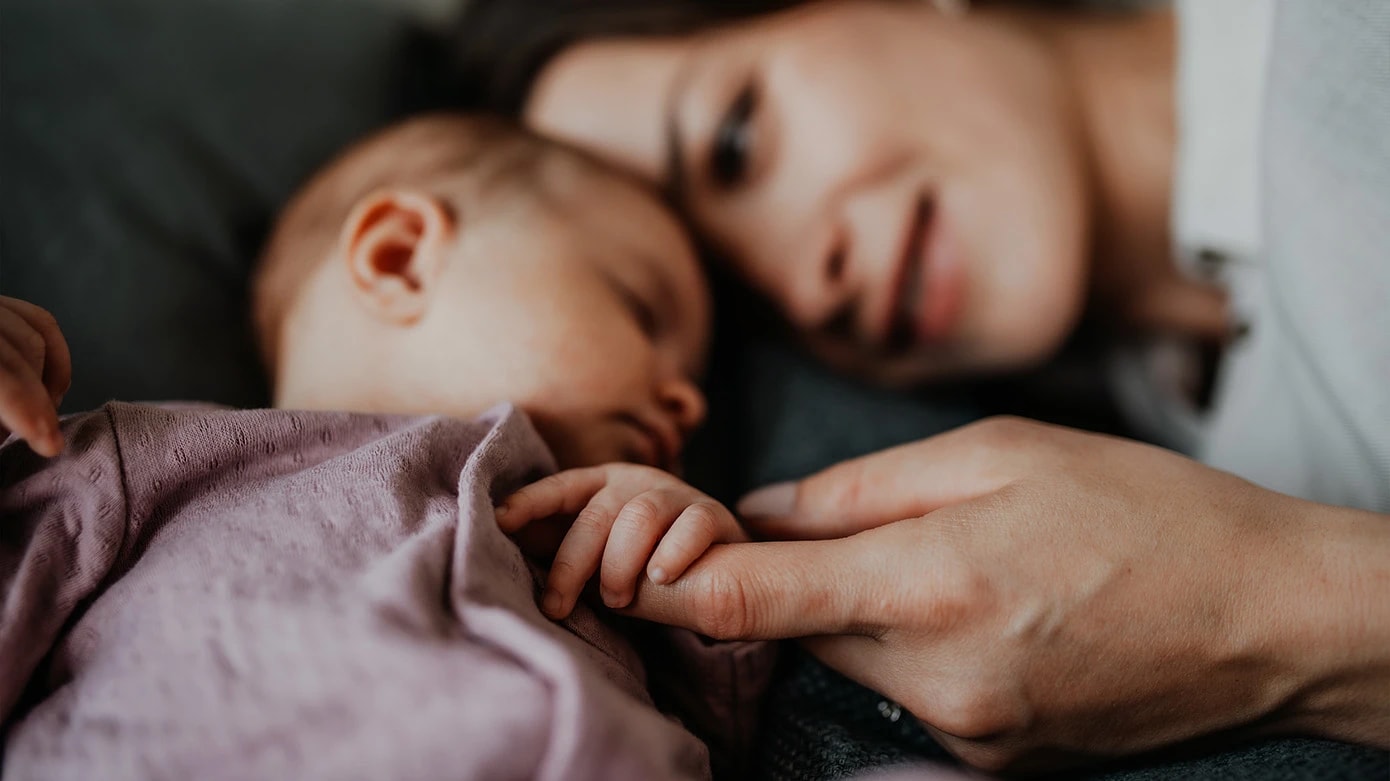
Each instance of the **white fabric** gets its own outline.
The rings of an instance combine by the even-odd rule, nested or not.
[[[1178,58],[1176,92],[1177,141],[1172,224],[1179,267],[1194,276],[1212,272],[1198,269],[1198,256],[1214,252],[1226,259],[1214,273],[1230,288],[1239,274],[1248,277],[1260,244],[1259,167],[1261,111],[1273,13],[1272,0],[1177,0]],[[1189,389],[1200,362],[1191,345],[1172,339],[1157,339],[1119,349],[1111,359],[1111,376],[1121,407],[1141,435],[1192,456],[1202,450],[1208,416],[1194,406]],[[1248,316],[1248,302],[1233,297],[1233,309],[1240,316]],[[1240,287],[1247,290],[1253,283],[1246,279]]]
[[[1251,308],[1254,327],[1252,342],[1225,363],[1216,401],[1217,410],[1199,454],[1207,462],[1283,492],[1329,503],[1390,512],[1390,5],[1382,0],[1287,0],[1277,5],[1263,115],[1261,179],[1262,247],[1249,285],[1234,279],[1232,291]]]
[[[1390,5],[1380,0],[1287,0],[1180,0],[1179,143],[1173,219],[1181,266],[1197,274],[1193,259],[1204,249],[1223,254],[1218,276],[1230,291],[1234,315],[1251,326],[1250,336],[1230,346],[1222,361],[1211,412],[1202,415],[1172,387],[1169,368],[1183,357],[1168,347],[1121,355],[1115,373],[1122,403],[1147,433],[1163,432],[1160,441],[1272,489],[1318,501],[1390,512]]]
[[[1259,158],[1261,115],[1274,6],[1271,0],[1180,0],[1177,6],[1180,56],[1177,79],[1179,147],[1175,178],[1174,231],[1181,249],[1187,257],[1205,247],[1246,257],[1253,257],[1259,248]]]

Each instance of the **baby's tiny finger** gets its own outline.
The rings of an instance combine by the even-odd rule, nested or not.
[[[580,511],[556,553],[551,567],[542,601],[542,609],[550,618],[559,619],[569,615],[585,584],[598,569],[617,509],[609,498],[601,493]]]
[[[34,304],[22,300],[0,296],[0,306],[17,315],[41,340],[43,354],[36,369],[50,396],[57,403],[70,387],[72,374],[70,350],[55,318],[46,310]]]
[[[569,470],[546,477],[521,489],[505,499],[495,510],[498,526],[506,533],[512,533],[533,521],[557,515],[573,515],[586,505],[604,485],[606,476],[602,468],[594,468]]]
[[[0,340],[0,425],[12,431],[27,442],[35,452],[48,457],[56,456],[62,450],[62,440],[56,411],[47,392],[35,371],[15,348],[4,340]]]
[[[687,498],[669,490],[657,489],[644,492],[626,503],[616,518],[604,552],[600,580],[600,593],[605,605],[611,608],[622,608],[631,602],[637,580],[658,542],[674,520],[688,503]]]
[[[692,504],[683,511],[662,539],[652,557],[648,567],[648,577],[654,584],[663,585],[675,580],[714,543],[720,539],[722,529],[735,523],[723,507],[712,501],[701,501]]]

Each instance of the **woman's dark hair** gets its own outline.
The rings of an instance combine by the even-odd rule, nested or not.
[[[456,104],[469,108],[482,108],[514,115],[522,109],[534,79],[550,59],[571,44],[588,38],[684,34],[734,19],[759,15],[808,2],[804,0],[470,0],[445,42],[447,66]]]
[[[512,115],[521,112],[535,78],[551,59],[573,43],[592,38],[681,35],[742,18],[752,17],[808,3],[816,0],[467,0],[463,13],[446,32],[434,54],[440,56],[450,107],[489,110]],[[999,0],[1055,6],[1113,10],[1151,4],[1155,0]],[[976,0],[977,5],[993,4],[997,0]]]

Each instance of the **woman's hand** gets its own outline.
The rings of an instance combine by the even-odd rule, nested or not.
[[[1387,679],[1390,518],[1295,501],[1155,447],[1018,420],[996,419],[831,468],[796,485],[759,491],[739,506],[750,525],[778,536],[824,539],[715,547],[670,587],[643,584],[631,613],[725,638],[809,637],[805,644],[831,666],[904,704],[965,762],[991,769],[1037,766],[1129,753],[1253,723],[1333,733],[1332,717],[1358,712],[1351,738],[1390,744]]]
[[[36,452],[45,456],[56,456],[62,448],[62,438],[58,425],[57,409],[70,384],[71,363],[67,345],[52,315],[39,307],[17,299],[0,296],[0,442],[13,431]]]

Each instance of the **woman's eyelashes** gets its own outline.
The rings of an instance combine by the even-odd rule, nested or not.
[[[709,156],[709,171],[712,182],[721,189],[731,189],[743,183],[747,175],[752,143],[752,119],[758,103],[758,92],[750,82],[740,90],[725,113],[716,129]]]

